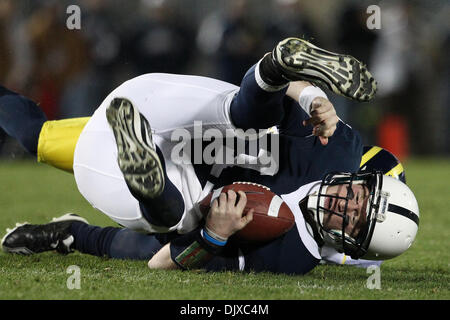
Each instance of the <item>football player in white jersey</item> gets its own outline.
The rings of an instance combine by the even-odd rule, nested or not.
[[[375,95],[376,83],[365,66],[351,56],[331,53],[300,39],[289,38],[282,41],[247,72],[240,87],[205,77],[158,74],[144,75],[126,82],[112,92],[88,121],[48,123],[23,96],[20,101],[25,113],[37,114],[32,120],[17,119],[15,95],[2,87],[0,105],[7,116],[0,117],[1,126],[41,160],[73,171],[81,194],[94,206],[126,228],[102,228],[89,225],[71,214],[55,222],[41,226],[23,225],[9,231],[2,240],[3,249],[8,252],[33,253],[56,249],[60,252],[69,252],[74,249],[87,253],[118,258],[147,258],[151,268],[188,268],[204,267],[210,270],[236,269],[290,273],[306,273],[320,262],[320,249],[326,244],[355,258],[389,259],[405,251],[414,240],[418,225],[418,208],[413,193],[402,183],[378,173],[352,174],[358,170],[361,158],[362,144],[358,134],[336,116],[334,109],[322,90],[313,85],[325,87],[352,99],[367,101]],[[265,129],[276,126],[280,150],[265,150],[267,154],[278,156],[276,170],[268,173],[262,166],[249,167],[188,162],[179,163],[172,161],[172,151],[177,142],[172,139],[175,131],[189,132],[195,138],[195,123],[200,121],[204,129],[215,129],[219,132],[238,129]],[[228,237],[251,221],[251,215],[242,218],[245,195],[235,204],[236,194],[220,194],[205,220],[195,205],[214,188],[237,180],[263,184],[282,197],[294,213],[297,227],[272,242],[253,246],[228,241]],[[56,136],[64,140],[77,141],[70,168],[70,158],[58,155],[54,161],[48,157],[48,136]],[[83,130],[79,135],[66,140],[66,131],[76,130],[81,122]],[[23,126],[36,135],[23,134]]]

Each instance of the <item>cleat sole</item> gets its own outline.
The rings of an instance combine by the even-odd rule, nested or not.
[[[373,77],[364,65],[352,56],[334,53],[320,48],[304,40],[295,38],[288,38],[279,43],[273,53],[273,60],[281,67],[285,74],[286,80],[290,81],[301,80],[308,80],[315,83],[320,82],[326,85],[326,87],[336,93],[358,101],[368,101],[374,97],[377,90],[376,82]]]
[[[161,194],[164,188],[165,182],[163,169],[151,137],[151,129],[148,122],[134,107],[131,102],[126,99],[116,98],[106,110],[106,116],[109,124],[113,131],[118,149],[118,165],[124,176],[126,183],[134,195],[141,198],[153,198]]]

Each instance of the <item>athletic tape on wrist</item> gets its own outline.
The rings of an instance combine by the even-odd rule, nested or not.
[[[328,100],[327,96],[324,91],[323,92],[320,88],[313,86],[309,86],[305,88],[304,88],[300,94],[299,97],[299,103],[303,110],[304,109],[307,114],[310,115],[311,109],[311,105],[314,99],[318,97],[322,97]]]
[[[224,242],[222,241],[226,241],[225,242],[229,239],[218,235],[212,231],[205,225],[205,227],[204,228],[207,233],[211,236],[217,240]]]
[[[227,243],[227,239],[222,238],[218,239],[219,237],[214,233],[209,230],[205,227],[205,228],[201,230],[201,234],[205,240],[210,242],[218,246],[223,246]]]

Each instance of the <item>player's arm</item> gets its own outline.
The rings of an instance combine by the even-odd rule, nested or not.
[[[177,264],[171,259],[170,248],[170,243],[169,243],[164,246],[150,259],[148,263],[148,267],[151,269],[162,269],[166,270],[177,269],[179,268]]]
[[[172,241],[159,250],[148,262],[149,269],[163,269],[167,270],[180,268],[185,269],[197,269],[202,267],[216,255],[220,254],[228,239],[231,235],[245,227],[253,218],[253,208],[243,217],[243,211],[247,202],[246,194],[241,191],[238,192],[239,196],[232,189],[225,193],[221,193],[218,199],[214,200],[206,219],[205,227],[197,229]]]
[[[310,117],[310,118],[302,122],[304,126],[311,124],[313,127],[313,134],[319,138],[322,145],[326,145],[328,142],[328,138],[334,134],[339,119],[336,114],[333,104],[327,99],[327,97],[323,91],[306,81],[296,81],[290,83],[286,94],[300,104],[300,105]]]

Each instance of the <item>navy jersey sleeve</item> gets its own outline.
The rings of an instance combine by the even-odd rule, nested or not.
[[[319,143],[315,143],[313,148],[311,150],[309,166],[305,176],[304,183],[320,180],[328,173],[337,171],[340,172],[358,172],[361,160],[363,145],[362,140],[358,132],[341,121],[338,122],[337,128],[333,136],[329,138],[329,143],[325,146],[323,146]]]
[[[279,128],[280,133],[286,135],[296,137],[303,137],[311,135],[313,126],[309,125],[305,127],[302,123],[305,120],[309,119],[310,117],[300,106],[295,100],[286,95],[284,98],[283,103],[284,110],[283,117],[280,123]]]

